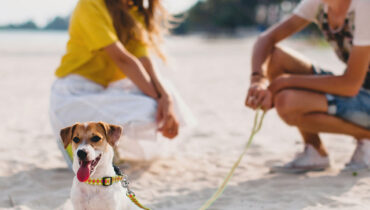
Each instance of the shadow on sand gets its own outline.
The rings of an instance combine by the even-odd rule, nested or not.
[[[257,179],[244,182],[237,185],[227,187],[223,194],[214,204],[209,210],[243,209],[280,209],[303,209],[306,207],[315,207],[319,209],[321,204],[334,208],[339,205],[337,198],[348,191],[363,178],[369,176],[370,172],[364,172],[356,177],[349,173],[337,173],[334,175],[326,175],[314,174],[315,177],[303,174],[299,175],[287,174],[265,174],[262,179]],[[196,205],[199,209],[207,199],[216,191],[216,187],[211,189],[209,188],[198,191],[194,191],[185,195],[179,196],[158,197],[158,202],[149,205],[155,209],[165,209],[188,210],[187,204],[192,203],[192,207]],[[342,202],[341,207],[346,206]]]
[[[70,191],[74,174],[68,167],[64,168],[44,169],[39,168],[35,168],[27,171],[23,171],[13,175],[0,177],[0,209],[5,208],[17,208],[21,206],[39,210],[62,209],[68,209],[71,204],[64,205],[68,200],[70,196]],[[150,168],[151,163],[137,163],[133,164],[127,163],[119,166],[120,168],[129,173],[132,180],[136,180],[140,178],[143,173]]]
[[[68,199],[73,176],[73,173],[67,168],[44,169],[38,168],[20,172],[11,176],[0,177],[0,185],[1,193],[0,200],[0,208],[15,208],[21,206],[25,206],[31,209],[36,209],[40,210],[45,209],[54,209],[61,205],[64,201]]]
[[[322,204],[335,208],[338,204],[337,198],[348,191],[363,178],[369,176],[370,172],[363,172],[359,176],[355,177],[348,173],[336,173],[333,175],[323,174],[325,175],[315,174],[288,175],[284,174],[264,174],[262,178],[248,181],[234,185],[228,186],[223,195],[215,203],[209,210],[242,209],[293,209],[302,209],[306,207],[316,207]],[[24,171],[9,177],[0,177],[0,208],[16,208],[21,206],[39,210],[48,209],[65,209],[64,205],[68,200],[74,174],[67,168],[44,169],[36,168],[28,171]],[[184,195],[162,197],[158,195],[157,202],[147,205],[155,209],[189,210],[189,203],[193,206],[201,206],[214,192],[217,188],[208,188],[197,191],[193,191]],[[143,172],[149,169],[151,164],[147,163],[137,165],[128,169],[126,164],[119,167],[126,168],[133,180],[139,179]]]

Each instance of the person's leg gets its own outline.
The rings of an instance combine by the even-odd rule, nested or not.
[[[288,89],[278,93],[275,98],[275,106],[280,116],[287,124],[299,127],[301,129],[305,132],[314,133],[322,132],[344,134],[353,136],[358,139],[370,138],[370,130],[359,126],[334,116],[326,114],[328,107],[325,95],[309,91]]]
[[[299,53],[289,48],[285,48],[277,46],[275,46],[269,58],[265,64],[264,67],[267,73],[268,79],[271,81],[283,74],[287,73],[290,74],[314,74],[312,63],[305,57]]]
[[[268,78],[271,81],[281,75],[285,73],[296,74],[313,74],[313,67],[311,62],[306,58],[297,52],[287,48],[275,47],[270,57],[265,66]],[[302,128],[298,127],[299,130],[303,138],[305,144],[309,144],[319,151],[320,155],[327,156],[326,148],[323,145],[317,132],[310,132]]]

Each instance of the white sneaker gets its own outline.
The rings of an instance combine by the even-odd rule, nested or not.
[[[344,169],[342,170],[345,171],[353,171],[353,172],[365,169],[369,169],[370,167],[370,140],[368,139],[365,139],[357,141],[357,145],[355,150],[351,158],[350,162],[346,164]]]
[[[304,151],[303,152],[298,154],[292,161],[287,163],[287,164],[280,166],[273,166],[270,168],[270,172],[275,173],[304,173],[310,171],[321,171],[327,169],[325,168],[329,168],[330,164],[328,156],[324,156],[320,155],[318,151],[311,145],[305,145]]]

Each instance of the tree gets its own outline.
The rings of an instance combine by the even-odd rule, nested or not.
[[[69,21],[69,17],[64,18],[60,17],[55,17],[52,21],[47,24],[44,29],[49,30],[66,30],[68,29]]]
[[[15,30],[19,29],[32,30],[38,30],[38,28],[36,24],[32,21],[27,21],[27,22],[19,24],[11,24],[3,26],[0,26],[0,29],[10,29]]]
[[[179,27],[174,30],[175,33],[186,33],[190,31],[205,31],[213,33],[218,32],[234,33],[238,28],[242,27],[246,27],[256,25],[256,14],[258,6],[263,5],[279,5],[285,0],[202,0],[197,3],[187,14],[187,18]],[[288,0],[295,2],[300,0]]]

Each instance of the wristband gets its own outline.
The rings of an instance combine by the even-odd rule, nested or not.
[[[253,77],[254,76],[266,77],[260,72],[252,72],[251,76]]]

